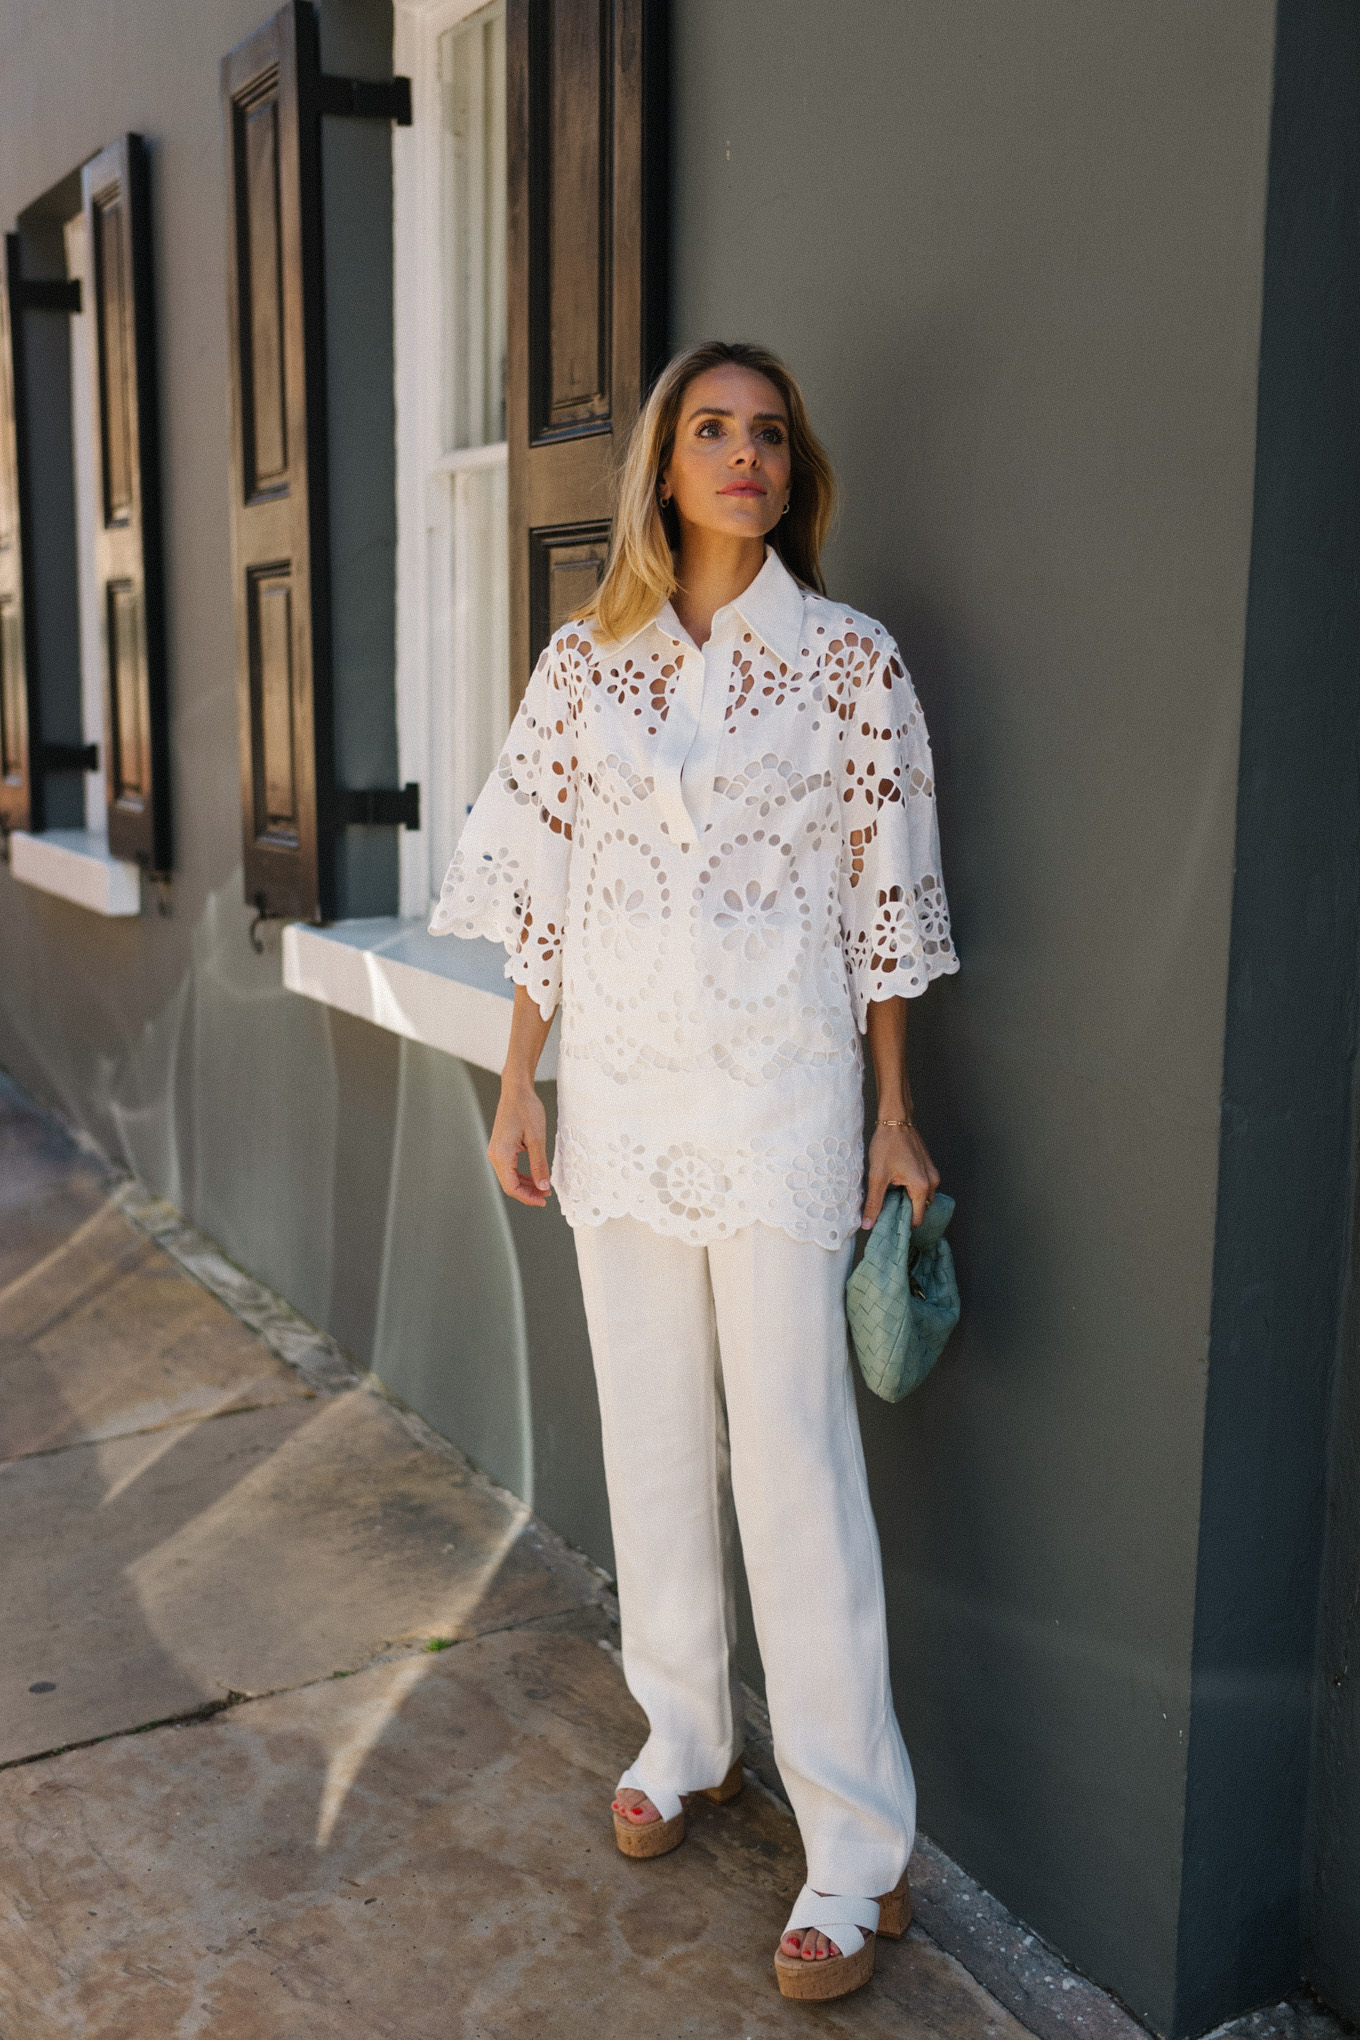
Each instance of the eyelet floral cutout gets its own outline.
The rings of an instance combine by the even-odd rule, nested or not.
[[[859,1151],[848,1139],[827,1139],[814,1143],[795,1159],[788,1179],[795,1207],[817,1226],[836,1225],[856,1189],[860,1172]]]
[[[774,890],[762,895],[758,880],[749,880],[744,895],[729,886],[723,894],[723,910],[715,915],[715,926],[728,931],[722,939],[725,950],[741,949],[748,961],[762,960],[773,946],[771,935],[787,918],[777,907],[778,891]]]
[[[657,1194],[659,1202],[671,1216],[692,1222],[715,1219],[733,1183],[718,1161],[703,1154],[691,1141],[669,1147],[659,1158],[650,1178],[650,1186]]]
[[[591,622],[561,629],[540,658],[500,759],[470,815],[431,923],[434,932],[489,938],[507,949],[506,975],[529,990],[546,1018],[562,1005],[554,1188],[572,1225],[633,1214],[663,1233],[702,1242],[760,1221],[827,1248],[840,1245],[859,1223],[863,1142],[860,1038],[872,1000],[920,993],[933,978],[958,969],[942,882],[930,746],[921,711],[898,651],[879,623],[799,588],[772,551],[751,589],[717,617],[702,653],[687,640],[669,608],[624,646],[606,643]]]

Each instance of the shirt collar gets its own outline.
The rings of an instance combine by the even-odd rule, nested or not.
[[[804,616],[805,594],[773,548],[767,546],[764,566],[746,590],[730,605],[771,651],[789,667],[795,664],[800,649]],[[669,600],[653,620],[653,624],[676,643],[691,644]]]

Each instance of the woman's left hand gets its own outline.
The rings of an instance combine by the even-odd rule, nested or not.
[[[895,1185],[904,1188],[911,1200],[914,1226],[920,1224],[926,1208],[939,1186],[940,1176],[919,1133],[914,1127],[906,1128],[880,1126],[875,1128],[868,1147],[866,1193],[861,1225],[864,1230],[870,1230],[878,1217],[888,1188]]]

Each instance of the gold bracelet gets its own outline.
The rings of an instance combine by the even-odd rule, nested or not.
[[[905,1128],[914,1130],[914,1118],[909,1117],[905,1119],[886,1119],[880,1118],[876,1120],[876,1125],[880,1127]]]

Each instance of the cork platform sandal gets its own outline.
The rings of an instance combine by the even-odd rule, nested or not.
[[[679,1795],[656,1787],[638,1775],[635,1766],[623,1775],[616,1790],[627,1787],[642,1791],[657,1809],[660,1819],[639,1825],[632,1824],[615,1811],[613,1817],[616,1842],[621,1853],[633,1859],[642,1860],[658,1857],[678,1847],[685,1837],[684,1802]],[[742,1763],[739,1757],[720,1784],[685,1796],[705,1798],[719,1805],[728,1802],[743,1789]]]
[[[907,1874],[905,1870],[895,1889],[877,1899],[823,1896],[804,1885],[784,1930],[785,1935],[811,1928],[824,1933],[842,1953],[817,1959],[786,1956],[780,1947],[775,1956],[776,1976],[781,1994],[794,2000],[823,2001],[846,1995],[868,1983],[874,1972],[876,1934],[899,1938],[910,1924],[912,1914]]]

